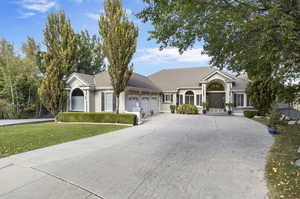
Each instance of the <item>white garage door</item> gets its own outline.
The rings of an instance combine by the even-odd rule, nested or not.
[[[149,114],[150,112],[150,107],[149,98],[147,97],[143,97],[141,103],[141,107],[146,114]]]
[[[151,103],[151,111],[152,109],[154,113],[160,112],[159,111],[159,104],[158,97],[152,97],[151,100],[150,105]]]
[[[133,96],[128,96],[127,101],[127,105],[126,105],[128,113],[129,112],[134,112],[136,107],[137,107],[138,99],[137,97]]]

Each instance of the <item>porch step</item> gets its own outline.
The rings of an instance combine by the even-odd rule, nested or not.
[[[216,116],[223,116],[228,115],[226,111],[223,110],[225,109],[215,108],[210,108],[208,112],[207,111],[207,115]]]
[[[207,112],[207,114],[205,115],[212,116],[228,116],[228,113],[226,112]]]

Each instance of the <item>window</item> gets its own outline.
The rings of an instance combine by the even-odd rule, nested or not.
[[[247,95],[247,106],[251,106],[251,103],[250,96]]]
[[[72,104],[71,110],[73,111],[77,111],[81,112],[84,111],[84,94],[82,90],[78,88],[74,90],[73,90],[71,98],[71,106]]]
[[[179,95],[179,104],[182,105],[183,103],[183,95]]]
[[[163,97],[163,102],[166,103],[173,103],[173,94],[164,94]]]
[[[203,95],[199,94],[197,95],[196,96],[197,103],[195,104],[199,106],[202,104],[202,96]]]
[[[107,112],[114,112],[115,108],[115,97],[113,93],[102,93],[102,111]]]
[[[235,107],[244,106],[244,94],[234,94],[234,105]]]
[[[193,104],[194,106],[194,93],[191,91],[187,91],[185,94],[185,104]]]

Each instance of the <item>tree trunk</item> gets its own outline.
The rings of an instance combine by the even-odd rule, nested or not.
[[[116,95],[116,113],[119,114],[119,95]]]

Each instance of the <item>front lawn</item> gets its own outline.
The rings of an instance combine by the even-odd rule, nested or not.
[[[62,143],[83,138],[97,135],[125,128],[127,128],[126,126],[106,125],[84,124],[70,124],[48,123],[42,124],[35,124],[4,127],[0,127],[0,158],[5,157],[10,155],[24,152],[53,145]]]
[[[297,150],[300,145],[300,125],[286,125],[280,125],[281,130],[280,134],[274,136],[275,141],[271,149],[267,160],[266,171],[266,177],[270,194],[270,199],[280,199],[284,198],[291,199],[300,199],[300,167],[295,166],[295,160],[300,159],[300,154],[297,154]],[[262,123],[266,124],[266,120],[262,119],[255,119]]]

